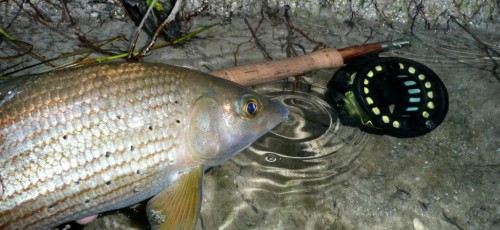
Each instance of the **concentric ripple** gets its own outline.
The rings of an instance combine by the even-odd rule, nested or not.
[[[202,206],[202,225],[207,229],[267,229],[271,226],[282,226],[277,229],[291,229],[294,224],[285,224],[283,221],[300,222],[297,226],[331,225],[337,218],[327,213],[331,211],[314,213],[314,210],[331,210],[335,202],[328,194],[349,181],[352,174],[361,164],[363,160],[359,157],[368,142],[369,135],[358,129],[341,125],[337,113],[324,99],[326,89],[324,84],[311,84],[298,81],[285,83],[281,82],[262,85],[255,88],[258,92],[285,104],[289,110],[289,117],[283,122],[242,152],[234,157],[220,170],[209,171],[203,184],[207,191],[218,191],[214,193],[204,193],[205,206]],[[223,173],[227,179],[218,181],[212,180],[219,173]],[[217,210],[233,210],[229,213],[217,215]],[[282,220],[284,216],[294,220]],[[222,198],[226,202],[219,202]]]
[[[256,91],[282,103],[289,109],[289,115],[287,119],[269,133],[257,141],[233,160],[237,163],[243,165],[252,165],[254,174],[259,174],[259,180],[266,179],[272,181],[281,180],[284,184],[288,181],[303,180],[299,183],[308,183],[312,180],[319,187],[333,182],[333,180],[322,180],[328,178],[333,178],[356,167],[354,161],[362,151],[368,140],[368,135],[355,128],[343,126],[340,124],[337,112],[324,100],[325,86],[298,81],[282,83],[272,83],[259,86],[255,88]]]

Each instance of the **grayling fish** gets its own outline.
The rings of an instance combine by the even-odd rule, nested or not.
[[[193,229],[198,218],[201,200],[201,178],[205,169],[221,163],[249,145],[282,121],[288,112],[284,106],[261,96],[235,83],[185,68],[159,64],[115,63],[54,72],[17,80],[16,87],[0,92],[0,125],[0,229],[44,229],[98,213],[128,206],[154,196],[147,204],[147,213],[151,227],[159,229]]]

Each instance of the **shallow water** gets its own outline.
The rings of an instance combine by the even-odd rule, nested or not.
[[[500,35],[496,31],[478,30],[470,32],[488,46],[488,51],[483,50],[469,33],[458,28],[437,30],[415,30],[413,35],[409,37],[407,28],[391,28],[380,23],[362,21],[351,28],[333,18],[321,21],[295,17],[294,25],[304,27],[316,38],[338,47],[385,40],[389,38],[404,38],[411,41],[412,47],[382,55],[404,57],[424,63],[438,74],[448,89],[450,105],[449,112],[443,124],[429,134],[417,138],[405,139],[367,134],[357,129],[341,125],[336,114],[323,98],[326,83],[336,70],[325,70],[306,75],[297,83],[294,78],[286,82],[254,87],[259,91],[274,89],[270,95],[286,103],[291,112],[290,118],[265,137],[221,167],[208,172],[204,185],[205,197],[202,216],[202,226],[206,229],[387,229],[492,229],[499,224],[499,179],[500,128],[498,124],[500,111],[500,84],[498,80],[499,71],[497,67]],[[281,48],[285,34],[276,24],[265,28],[260,37],[272,55],[284,54]],[[223,56],[207,54],[204,64],[211,66],[232,64],[233,56],[240,58],[239,63],[255,61],[251,54],[262,57],[256,47],[237,55],[227,55],[224,62]],[[239,32],[227,32],[226,40],[236,40],[231,34]],[[308,47],[307,41],[299,39],[298,44]],[[252,46],[251,41],[242,45]],[[235,18],[231,30],[237,24]]]
[[[500,92],[499,69],[500,35],[497,24],[456,22],[434,23],[431,30],[422,23],[411,26],[408,22],[389,22],[381,19],[368,20],[359,15],[353,18],[329,14],[311,15],[298,12],[289,15],[293,25],[306,33],[317,42],[310,41],[296,31],[290,34],[285,21],[283,8],[278,8],[276,12],[245,16],[248,23],[256,32],[260,45],[266,50],[259,49],[242,16],[235,15],[230,23],[210,29],[184,45],[154,51],[143,60],[186,66],[208,72],[213,70],[265,60],[267,56],[275,59],[287,57],[287,44],[289,54],[309,52],[321,42],[330,47],[344,47],[399,38],[411,40],[412,47],[382,54],[385,56],[398,56],[421,62],[438,74],[448,89],[450,107],[446,119],[437,129],[422,137],[406,139],[368,134],[356,128],[342,125],[339,121],[337,112],[324,100],[325,87],[335,70],[322,70],[284,81],[254,86],[255,90],[283,102],[291,111],[288,119],[254,144],[221,166],[208,170],[203,181],[203,200],[201,218],[196,229],[435,229],[500,229],[500,124]],[[34,44],[49,57],[73,50],[79,39],[40,26],[29,31],[12,29],[12,34]],[[131,34],[134,26],[127,20],[107,20],[102,18],[78,21],[88,37],[102,40],[116,34]],[[106,214],[85,229],[115,228],[130,228],[131,224],[141,229],[145,226],[139,208]],[[223,20],[221,16],[197,16],[188,25],[194,28]],[[124,51],[128,46],[125,41],[115,45]],[[20,20],[19,28],[31,28],[29,24]],[[41,34],[34,38],[29,33]],[[106,28],[105,37],[101,28]],[[34,58],[24,57],[29,62]]]

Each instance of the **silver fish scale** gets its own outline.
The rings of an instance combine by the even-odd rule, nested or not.
[[[57,220],[61,223],[93,213],[116,208],[138,202],[151,196],[162,189],[159,184],[169,183],[174,178],[160,178],[159,169],[170,168],[174,172],[182,163],[173,153],[180,151],[178,143],[170,140],[180,138],[188,114],[190,103],[186,103],[189,86],[197,83],[182,76],[193,73],[181,69],[156,65],[111,64],[91,66],[70,72],[63,71],[32,78],[15,91],[16,96],[0,102],[0,228],[43,228]]]

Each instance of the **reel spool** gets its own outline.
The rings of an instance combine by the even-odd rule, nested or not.
[[[345,125],[357,126],[366,131],[378,134],[385,134],[398,137],[414,137],[423,135],[431,131],[441,124],[448,110],[448,98],[447,91],[443,83],[434,72],[423,64],[407,59],[395,57],[361,57],[346,65],[338,70],[328,84],[326,97],[332,105],[338,109],[341,121]]]

